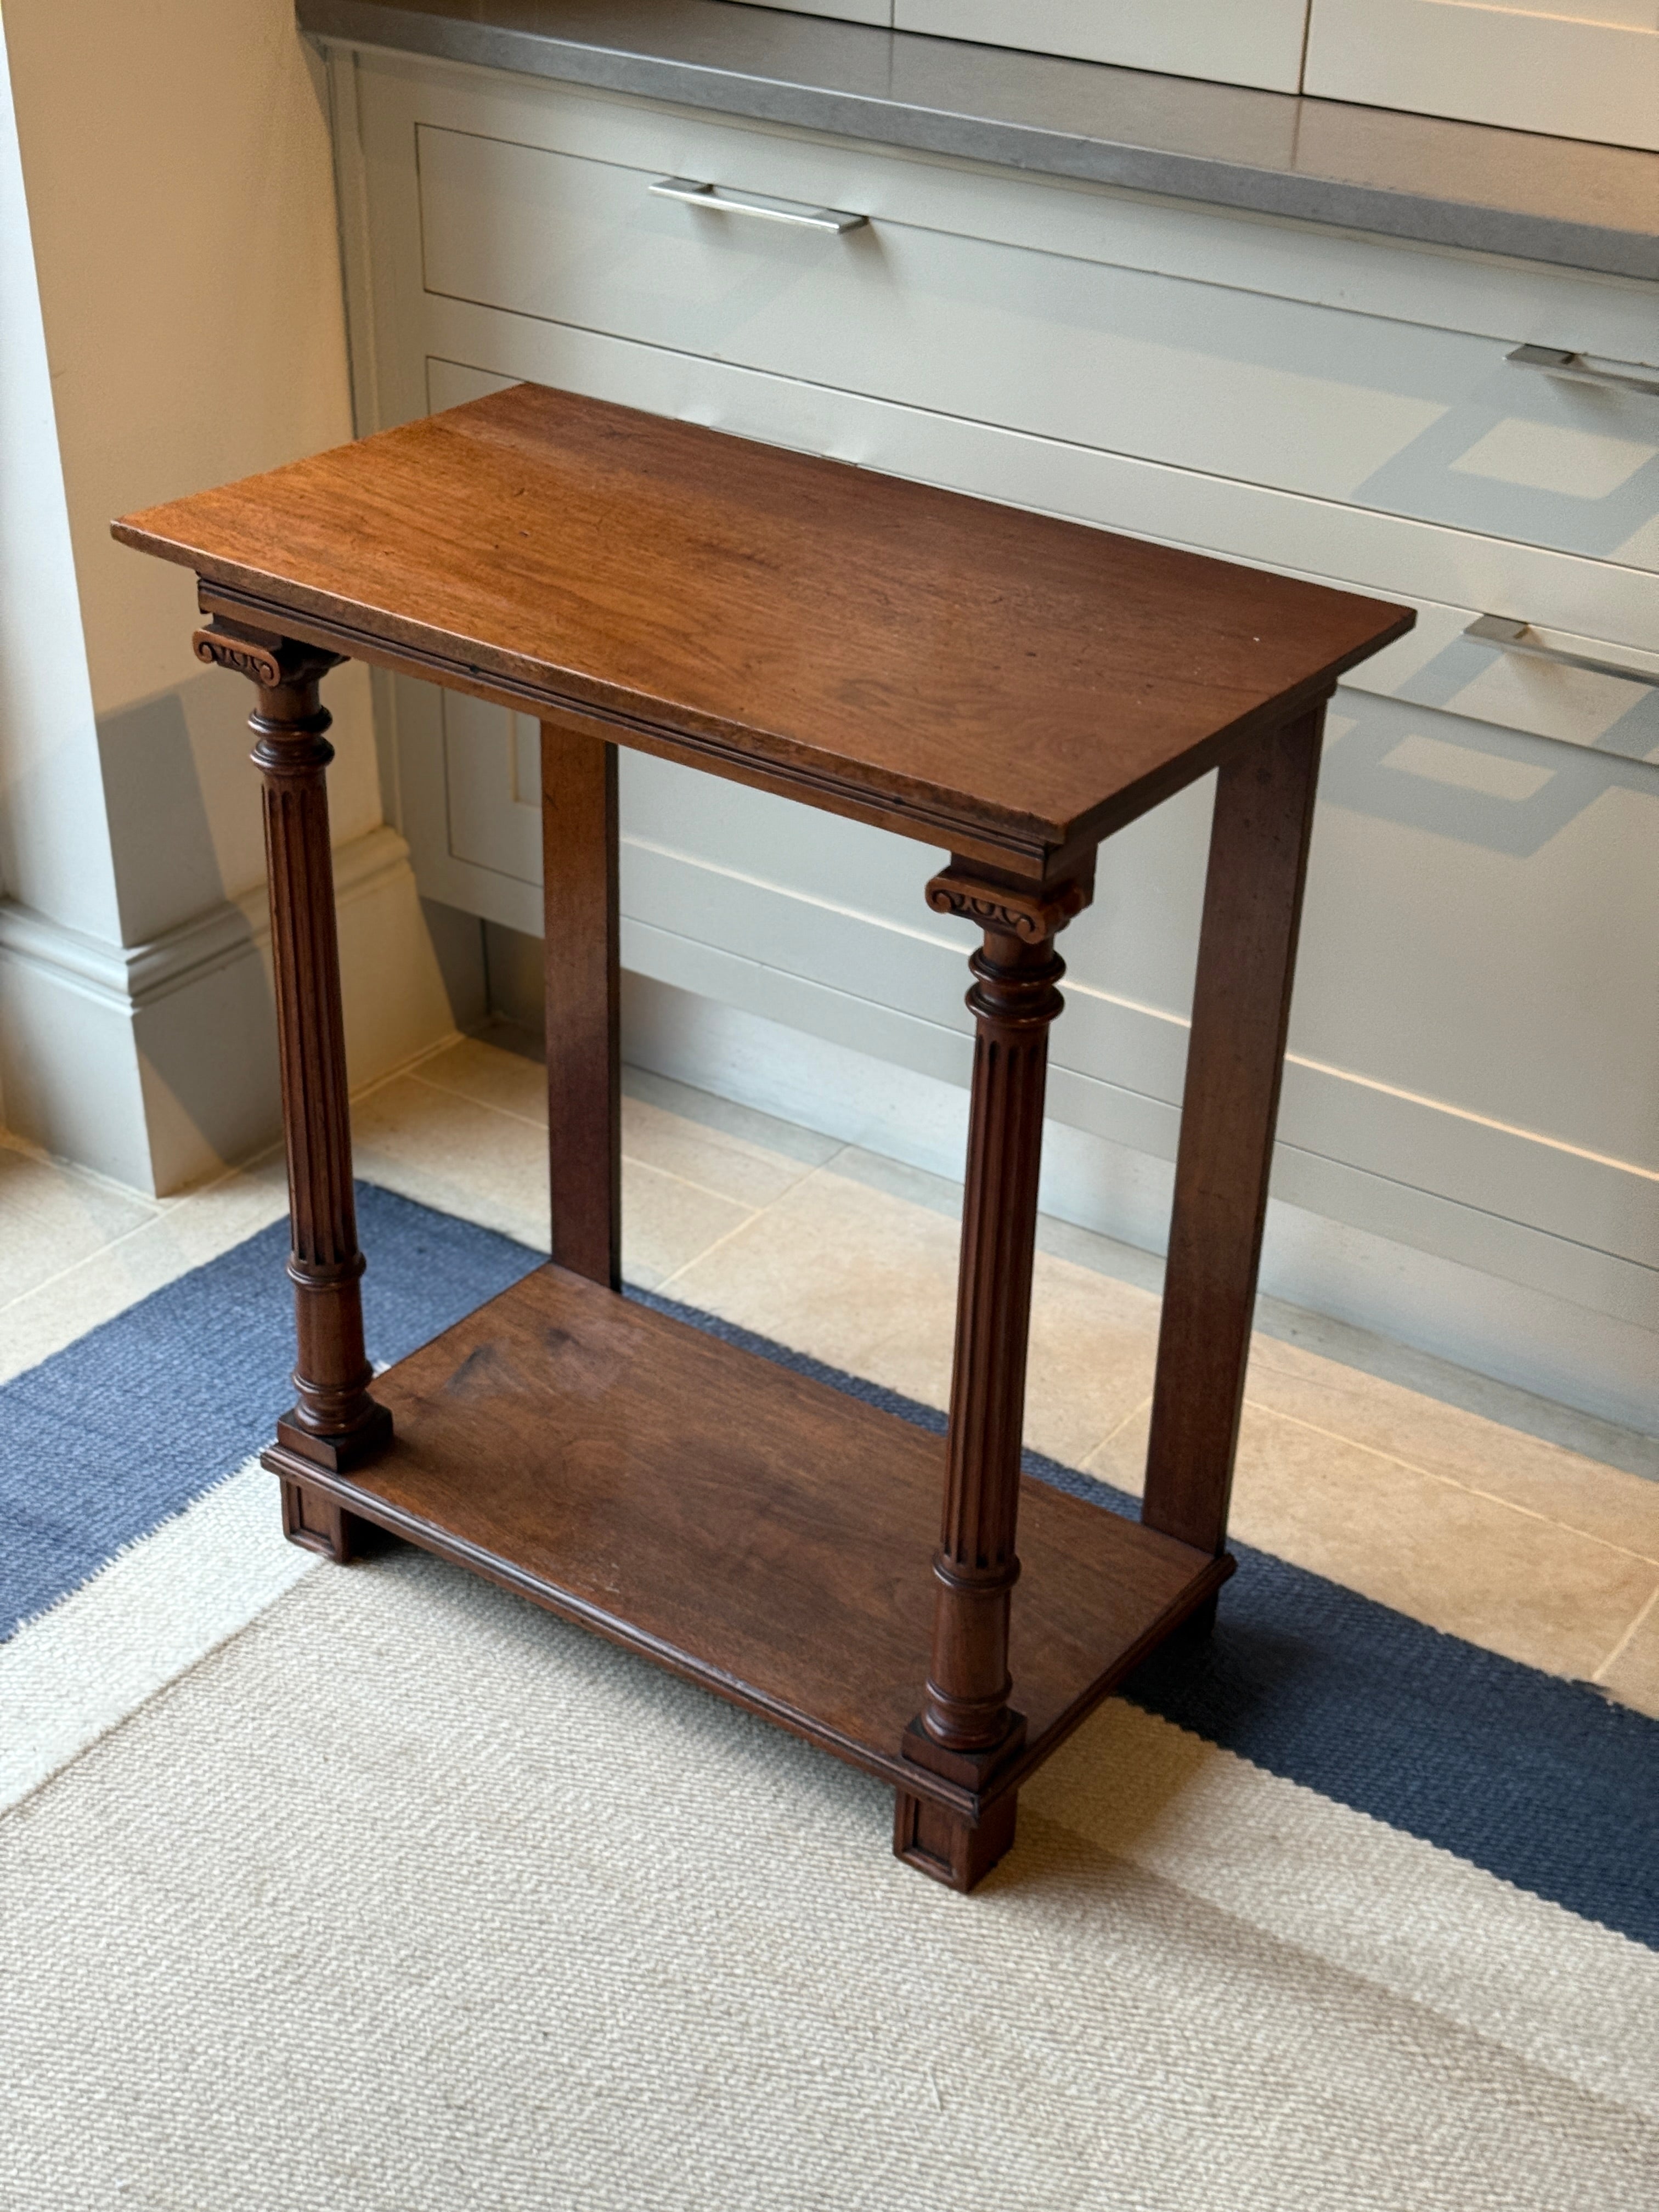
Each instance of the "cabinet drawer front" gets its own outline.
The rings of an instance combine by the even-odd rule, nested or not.
[[[863,227],[836,234],[653,197],[652,170],[422,124],[418,135],[423,283],[428,294],[617,337],[1229,479],[1647,569],[1659,566],[1659,398],[1565,381],[1506,362],[1506,342],[986,240],[881,212]],[[790,197],[769,171],[767,139],[732,131],[717,182],[730,191]],[[823,149],[824,178],[854,191],[870,165]],[[884,181],[884,199],[902,199],[902,176]]]

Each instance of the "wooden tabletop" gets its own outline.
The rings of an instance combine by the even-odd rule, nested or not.
[[[1213,766],[1245,737],[1279,725],[1328,692],[1339,675],[1412,627],[1410,611],[527,384],[237,483],[120,520],[117,538],[197,570],[206,605],[247,622],[534,711],[572,711],[612,737],[1040,877],[1059,853],[1110,831]]]

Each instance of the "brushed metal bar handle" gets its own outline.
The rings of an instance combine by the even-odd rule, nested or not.
[[[1540,371],[1561,380],[1578,382],[1613,392],[1629,392],[1659,398],[1659,380],[1593,368],[1581,354],[1528,344],[1518,347],[1505,356],[1508,363]]]
[[[1546,645],[1537,640],[1527,623],[1483,614],[1468,626],[1462,635],[1514,653],[1652,687],[1659,687],[1659,673],[1589,657]]]
[[[760,195],[738,192],[709,183],[671,176],[649,184],[650,194],[693,205],[827,233],[845,233],[866,225],[869,220],[864,214],[812,206]]]

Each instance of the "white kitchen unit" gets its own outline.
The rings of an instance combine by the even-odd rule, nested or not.
[[[1294,92],[1299,88],[1308,0],[1161,0],[1151,7],[1143,0],[1020,0],[1015,7],[1003,0],[894,0],[893,28],[1022,48],[1141,69]]]
[[[1239,85],[1253,86],[1637,148],[1659,148],[1659,0],[745,0],[742,3],[942,37]]]
[[[696,106],[389,52],[336,37],[330,53],[361,428],[384,427],[523,378],[1416,604],[1419,628],[1340,690],[1333,708],[1281,1127],[1265,1287],[1623,1422],[1659,1432],[1659,283],[990,166]],[[653,1064],[954,1174],[969,1054],[962,933],[922,905],[933,853],[631,753],[623,759],[624,962],[635,978],[633,1051]],[[1211,789],[1206,784],[1159,810],[1106,847],[1097,905],[1066,933],[1068,1011],[1054,1031],[1047,1206],[1063,1217],[1156,1249],[1167,1211]],[[475,702],[407,683],[382,698],[387,777],[425,895],[520,932],[539,932],[539,812],[534,727]],[[850,229],[779,222],[736,203],[864,216]],[[1467,633],[1486,616],[1523,625],[1522,651]],[[718,186],[726,204],[657,191],[665,179]]]
[[[1299,91],[1310,0],[742,0],[742,3],[891,27],[897,30],[1288,92]]]
[[[1659,0],[1312,0],[1303,90],[1314,94],[1646,149],[1659,148]]]

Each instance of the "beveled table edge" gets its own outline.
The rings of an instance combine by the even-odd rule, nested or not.
[[[593,733],[973,857],[1036,883],[1223,763],[1238,749],[1329,699],[1340,676],[1405,635],[1416,623],[1416,611],[1376,599],[1378,609],[1393,607],[1396,621],[1297,685],[1242,715],[1068,822],[975,805],[962,794],[872,773],[868,783],[815,766],[805,750],[781,732],[770,738],[775,751],[762,750],[756,733],[623,693],[601,682],[388,615],[356,604],[362,626],[319,610],[324,593],[224,560],[143,527],[143,512],[110,523],[116,541],[195,571],[201,609],[272,635],[286,635],[502,705],[586,724]]]

